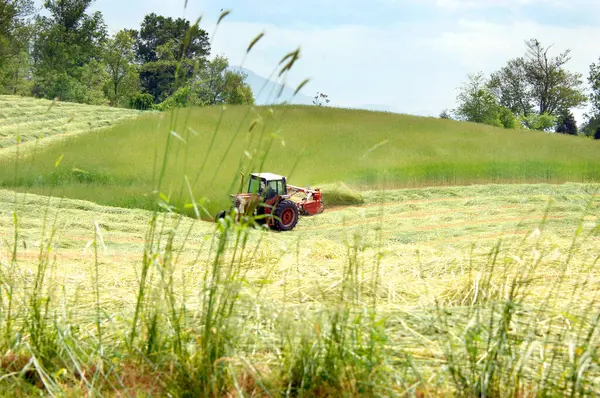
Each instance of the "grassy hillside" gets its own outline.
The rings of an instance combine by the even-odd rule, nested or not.
[[[277,234],[254,229],[223,228],[216,233],[214,225],[172,215],[161,216],[154,236],[147,235],[151,212],[107,207],[88,202],[0,191],[0,227],[2,264],[0,277],[5,294],[0,301],[0,344],[8,353],[0,358],[0,392],[9,395],[39,395],[40,389],[57,396],[103,395],[240,396],[403,396],[408,391],[417,396],[594,396],[600,393],[598,310],[600,275],[597,267],[600,217],[599,185],[569,184],[559,185],[539,184],[416,189],[366,193],[364,206],[330,208],[319,216],[301,219],[294,233]],[[132,329],[140,295],[140,316]]]
[[[114,127],[54,143],[42,152],[28,153],[20,158],[16,175],[17,159],[4,159],[0,168],[0,183],[3,187],[42,194],[51,193],[115,206],[151,208],[152,192],[160,174],[165,175],[159,190],[178,208],[191,199],[184,181],[186,176],[193,187],[196,199],[206,196],[208,209],[213,214],[228,203],[227,194],[239,189],[239,172],[264,170],[288,175],[290,182],[299,185],[317,185],[341,181],[359,188],[389,188],[500,182],[533,182],[600,181],[600,143],[583,138],[521,130],[504,130],[481,125],[444,120],[364,111],[295,106],[291,107],[259,108],[237,107],[182,110],[175,114],[153,114],[133,120],[127,120]],[[164,153],[168,142],[169,148],[166,164]]]
[[[13,146],[17,143],[17,138],[22,143],[40,140],[46,140],[50,137],[64,137],[101,128],[109,127],[126,118],[135,117],[141,113],[137,111],[100,106],[93,106],[36,99],[30,97],[10,96],[0,95],[0,148],[5,148]]]

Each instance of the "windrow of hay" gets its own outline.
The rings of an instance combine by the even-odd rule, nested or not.
[[[336,182],[338,183],[324,184],[319,185],[323,194],[323,199],[326,204],[331,206],[340,205],[352,205],[363,204],[365,200],[360,192],[351,188],[342,182]]]

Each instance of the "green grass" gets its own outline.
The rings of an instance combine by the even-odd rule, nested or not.
[[[2,287],[12,295],[2,295],[0,345],[3,349],[0,391],[35,395],[41,390],[55,395],[118,394],[197,396],[247,395],[336,396],[468,395],[472,396],[527,395],[594,395],[600,393],[597,324],[600,273],[597,268],[600,218],[599,184],[490,185],[363,192],[364,205],[330,208],[319,216],[303,218],[293,233],[280,233],[200,222],[173,214],[161,214],[154,237],[148,238],[150,211],[105,207],[91,202],[0,192],[1,208],[17,210],[0,212]],[[144,291],[135,336],[130,333],[140,289]],[[148,263],[146,283],[140,276]],[[8,304],[12,305],[8,334]]]
[[[19,173],[15,179],[16,160],[12,158],[1,159],[0,182],[2,187],[41,194],[51,193],[67,197],[90,200],[107,205],[150,209],[154,204],[152,193],[158,172],[167,136],[173,125],[172,143],[162,191],[172,204],[180,208],[191,200],[183,178],[187,176],[194,188],[194,197],[207,199],[205,203],[211,214],[228,205],[228,194],[239,190],[239,173],[263,170],[288,175],[291,184],[335,186],[341,182],[358,189],[462,185],[481,183],[580,182],[600,180],[600,143],[584,138],[521,130],[505,130],[482,125],[428,118],[363,111],[301,106],[271,108],[229,107],[224,111],[217,107],[181,111],[177,115],[153,114],[132,120],[126,120],[113,127],[53,143],[42,151],[27,151],[19,160]],[[203,174],[197,173],[204,164]]]

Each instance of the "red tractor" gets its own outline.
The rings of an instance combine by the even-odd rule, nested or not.
[[[295,227],[298,221],[299,215],[315,215],[323,212],[324,208],[320,189],[303,188],[287,184],[285,177],[271,173],[251,173],[246,193],[232,194],[232,201],[238,218],[242,215],[253,216],[257,223],[266,224],[272,229],[282,231],[290,231]],[[217,216],[217,221],[227,215],[227,211],[222,211]]]

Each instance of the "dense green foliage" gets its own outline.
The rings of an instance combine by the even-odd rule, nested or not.
[[[489,88],[484,76],[481,73],[476,75],[470,75],[469,80],[462,88],[458,97],[459,105],[455,112],[459,120],[463,120],[478,123],[486,124],[498,127],[511,128],[517,128],[517,119],[509,109],[498,104],[492,92]]]
[[[104,55],[104,59],[110,79],[105,88],[105,93],[113,106],[126,106],[128,100],[131,100],[140,90],[140,82],[137,68],[134,64],[135,55],[134,50],[134,39],[132,33],[126,30],[121,30],[113,37],[107,39],[106,50]]]
[[[153,98],[151,94],[147,93],[139,93],[132,96],[130,100],[130,104],[131,108],[139,110],[148,110],[152,108],[153,102]]]
[[[197,198],[207,197],[206,205],[212,214],[229,204],[228,194],[239,189],[239,172],[270,171],[289,176],[290,182],[300,186],[344,182],[353,187],[394,187],[469,184],[491,182],[551,182],[600,180],[600,160],[597,143],[558,134],[548,135],[540,132],[517,129],[508,130],[454,121],[372,112],[306,106],[266,108],[262,107],[232,106],[223,111],[220,106],[178,111],[173,125],[169,114],[157,114],[124,122],[116,127],[54,144],[33,157],[26,155],[20,162],[21,172],[18,179],[14,178],[14,160],[4,160],[0,169],[0,182],[4,187],[44,194],[48,192],[117,206],[152,208],[153,179],[160,171],[155,161],[156,151],[163,151],[169,136],[170,148],[176,159],[165,170],[164,193],[180,210],[190,198],[183,176],[187,176]],[[260,152],[268,149],[268,158],[263,162]],[[72,170],[85,170],[84,179]],[[58,168],[54,166],[60,156],[62,160]]]
[[[33,13],[34,8],[34,4],[32,0],[0,0],[0,94],[19,94],[26,93],[30,88],[26,79],[29,75],[30,61],[28,50],[28,44],[32,34],[31,27],[27,18]]]
[[[32,60],[34,65],[33,74],[34,78],[33,95],[49,99],[59,98],[64,101],[98,104],[107,103],[103,90],[108,74],[102,62],[102,56],[108,33],[101,13],[89,14],[85,12],[93,0],[48,0],[43,4],[50,16],[37,16],[35,24],[35,36],[33,40]]]
[[[546,113],[539,115],[536,113],[531,113],[527,115],[522,115],[520,118],[522,124],[528,128],[534,130],[544,131],[548,131],[554,128],[556,124],[556,116]]]
[[[140,79],[144,91],[153,95],[155,104],[165,100],[176,91],[188,83],[197,74],[198,70],[203,69],[210,53],[210,46],[207,32],[199,28],[197,24],[192,25],[189,21],[182,18],[175,19],[157,15],[153,13],[146,16],[141,25],[140,30],[131,32],[135,40],[135,56],[140,67]]]
[[[195,91],[202,91],[203,100],[193,105],[205,105],[217,103],[253,104],[253,95],[243,73],[218,68],[230,66],[223,55],[209,60],[210,48],[208,33],[186,19],[165,17],[150,13],[144,19],[139,30],[121,30],[110,37],[101,12],[87,12],[94,0],[47,0],[43,2],[43,11],[32,20],[27,18],[34,14],[33,2],[28,0],[0,0],[0,94],[32,95],[36,97],[97,105],[108,104],[117,107],[139,106],[140,94],[151,94],[154,105],[163,102],[180,89],[187,87]],[[206,76],[220,80],[216,82],[208,81]],[[219,78],[225,76],[225,85]],[[179,102],[171,99],[170,104]]]

